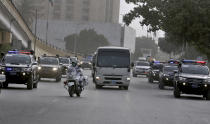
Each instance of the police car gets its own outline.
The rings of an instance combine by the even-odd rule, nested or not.
[[[203,61],[188,60],[184,60],[183,59],[182,64],[179,65],[179,68],[177,72],[175,70],[174,86],[174,97],[179,98],[181,94],[188,94],[201,95],[208,100],[210,100],[210,84],[209,69],[205,64],[207,63]]]
[[[160,89],[164,89],[165,86],[168,86],[173,87],[174,73],[174,71],[178,70],[178,65],[176,64],[164,64],[162,69],[160,70],[159,79],[159,87]]]
[[[69,57],[59,57],[59,62],[61,66],[62,64],[62,75],[66,75],[66,72],[68,68],[71,64],[71,61]]]
[[[150,65],[149,62],[145,61],[136,61],[134,65],[133,72],[133,77],[137,77],[139,75],[147,75],[150,69]]]
[[[151,65],[151,68],[148,74],[148,81],[151,83],[153,83],[153,81],[159,81],[159,73],[161,68],[162,68],[163,65],[164,64],[158,61],[154,61]]]
[[[8,53],[2,58],[2,62],[1,73],[4,73],[6,77],[6,81],[4,82],[3,83],[3,87],[6,88],[9,86],[7,85],[11,83],[18,84],[23,84],[27,85],[27,89],[30,89],[37,88],[39,76],[38,72],[38,68],[37,63],[35,60],[34,56],[29,53],[31,52],[17,51],[8,51]]]
[[[57,82],[61,81],[62,75],[62,66],[59,62],[59,57],[57,56],[50,56],[44,55],[40,57],[38,61],[39,65],[38,63],[39,67],[38,68],[40,76],[40,81],[41,79],[42,78],[52,78],[56,79],[56,83]]]

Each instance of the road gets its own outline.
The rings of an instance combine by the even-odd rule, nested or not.
[[[146,78],[133,78],[128,91],[124,90],[120,90],[117,88],[105,88],[96,90],[90,77],[88,86],[82,94],[80,98],[76,97],[73,98],[69,97],[67,91],[63,88],[63,84],[52,81],[45,80],[39,83],[38,89],[31,90],[27,90],[25,86],[19,85],[10,85],[10,89],[4,89],[0,97],[0,124],[65,124],[210,124],[210,101],[203,100],[201,97],[193,96],[185,96],[179,99],[175,99],[170,88],[163,90],[159,90],[157,84],[149,84]],[[90,76],[90,71],[85,71],[86,75]]]

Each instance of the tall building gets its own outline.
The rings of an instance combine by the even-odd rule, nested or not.
[[[50,4],[49,0],[29,0],[31,1],[30,6],[33,6],[33,8],[37,8],[38,12],[38,18],[41,19],[46,20],[47,18],[48,12],[49,14],[48,18],[51,20],[73,21],[80,22],[86,21],[91,22],[110,23],[118,23],[119,18],[120,0],[51,0],[54,2]],[[17,1],[22,1],[20,0],[14,0]]]

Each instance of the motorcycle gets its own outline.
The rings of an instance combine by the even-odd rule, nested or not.
[[[6,81],[5,76],[5,75],[0,74],[0,92],[1,94],[1,89],[3,86],[3,82],[5,82]]]
[[[79,98],[81,94],[81,93],[84,89],[84,88],[88,83],[88,78],[87,76],[83,76],[83,74],[80,74],[75,76],[73,75],[72,74],[70,78],[67,78],[67,79],[64,83],[65,90],[66,88],[69,94],[72,98],[75,93]]]

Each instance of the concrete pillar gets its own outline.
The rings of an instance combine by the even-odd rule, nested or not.
[[[7,31],[0,31],[0,44],[5,43],[11,43],[12,41],[12,33],[11,33]]]

